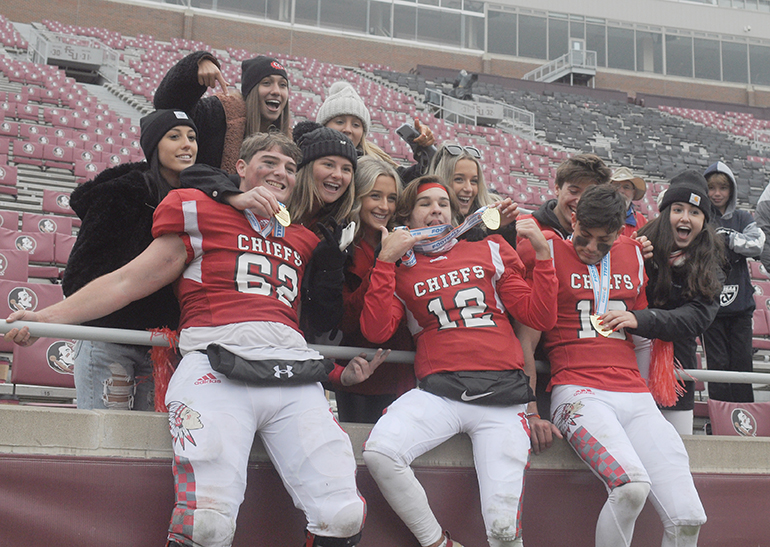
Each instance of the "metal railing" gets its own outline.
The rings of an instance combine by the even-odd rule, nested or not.
[[[530,140],[535,139],[535,115],[530,111],[482,96],[477,96],[474,101],[463,100],[444,94],[440,89],[426,89],[426,102],[441,118],[450,123],[461,123],[471,125],[490,125],[510,134],[516,134]]]
[[[543,81],[547,81],[548,76],[557,72],[563,72],[568,73],[573,69],[581,69],[585,71],[593,71],[594,75],[597,68],[597,54],[595,51],[571,50],[566,54],[545,64],[538,68],[529,72],[523,76],[523,80]]]
[[[108,328],[19,321],[8,323],[4,320],[0,320],[0,334],[4,334],[15,328],[28,327],[32,336],[37,337],[59,338],[96,341],[126,344],[154,346],[168,346],[168,342],[163,336],[146,331],[142,331]],[[770,374],[696,369],[689,369],[677,372],[682,380],[696,380],[708,382],[766,384],[770,385]],[[308,345],[329,359],[350,359],[361,354],[366,354],[370,359],[377,349],[342,346]],[[415,352],[394,350],[385,360],[386,362],[413,363]],[[548,370],[542,363],[538,363],[539,372]]]

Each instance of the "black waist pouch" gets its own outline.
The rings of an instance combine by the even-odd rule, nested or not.
[[[291,360],[261,360],[253,361],[244,359],[222,347],[216,344],[209,344],[206,352],[213,370],[223,374],[231,379],[245,382],[249,384],[263,386],[280,384],[289,385],[303,384],[327,381],[329,373],[334,369],[334,362],[329,359],[295,361]]]
[[[475,404],[499,406],[509,406],[517,404],[524,404],[536,400],[529,385],[529,379],[522,369],[509,371],[469,371],[436,373],[427,376],[419,382],[419,387],[424,390],[436,395],[459,401]]]

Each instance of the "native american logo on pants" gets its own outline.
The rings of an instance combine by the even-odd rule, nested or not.
[[[168,414],[170,431],[174,442],[179,442],[183,450],[185,447],[185,439],[194,446],[197,446],[190,431],[200,429],[204,427],[200,419],[201,414],[183,403],[178,401],[173,401],[168,404]]]
[[[581,416],[580,411],[584,406],[582,402],[578,401],[571,403],[564,403],[557,408],[553,415],[553,423],[564,433],[568,431],[570,426],[576,426],[574,418]]]

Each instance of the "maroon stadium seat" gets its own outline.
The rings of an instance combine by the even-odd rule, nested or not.
[[[709,399],[708,404],[709,414],[713,435],[722,435],[745,436],[751,437],[758,436],[770,436],[770,402],[746,403],[739,403],[720,401]]]
[[[33,213],[23,212],[22,217],[22,231],[27,232],[39,232],[44,234],[63,233],[68,235],[72,235],[72,219],[67,217],[48,215],[44,215]]]
[[[29,254],[23,251],[4,249],[0,249],[0,280],[19,281],[27,282],[29,273]]]
[[[26,347],[14,345],[13,350],[13,360],[11,368],[11,383],[16,384],[22,384],[42,386],[74,388],[74,340],[40,338],[33,345]]]
[[[0,228],[0,248],[23,250],[29,253],[30,262],[46,263],[48,264],[53,263],[54,257],[54,237],[53,233],[14,231],[4,228]]]

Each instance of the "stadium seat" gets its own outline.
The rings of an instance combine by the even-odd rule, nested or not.
[[[746,437],[770,436],[770,402],[744,403],[739,403],[720,401],[709,399],[708,404],[709,416],[713,435],[719,435],[748,436]]]
[[[0,280],[0,317],[4,318],[14,311],[22,310],[35,311],[49,306],[63,299],[62,285],[43,283],[34,283],[6,280]],[[13,351],[15,344],[0,339],[0,351],[7,352]]]
[[[14,249],[26,251],[29,255],[30,262],[34,262],[50,264],[54,261],[54,237],[53,233],[14,231],[0,227],[0,249]]]
[[[0,227],[15,231],[19,229],[19,213],[15,211],[0,210]]]
[[[757,280],[766,280],[770,279],[770,276],[768,276],[767,272],[761,262],[754,260],[749,260],[748,263],[749,263],[751,278]]]
[[[29,273],[29,255],[24,251],[5,249],[0,249],[0,280],[19,281],[27,282]]]
[[[763,308],[757,307],[753,313],[752,322],[752,332],[753,330],[752,347],[756,350],[770,350],[770,322],[768,319],[770,312]]]
[[[42,162],[44,145],[27,141],[17,140],[12,142],[13,150],[13,161],[17,163],[21,163],[43,167],[43,160]]]
[[[54,261],[57,265],[66,266],[70,254],[76,240],[76,236],[60,233],[56,233],[55,236],[54,257]]]
[[[43,192],[43,196],[42,209],[44,213],[50,213],[69,216],[75,216],[75,212],[70,208],[70,193],[66,192],[46,189]]]
[[[32,346],[24,347],[14,344],[11,371],[11,383],[16,384],[55,387],[74,388],[74,340],[47,338],[40,338]]]
[[[8,195],[17,195],[18,191],[17,186],[17,166],[4,165],[0,164],[0,193]]]
[[[27,232],[39,232],[43,234],[63,233],[68,235],[72,234],[72,218],[50,215],[43,215],[34,213],[22,212],[22,231]]]

